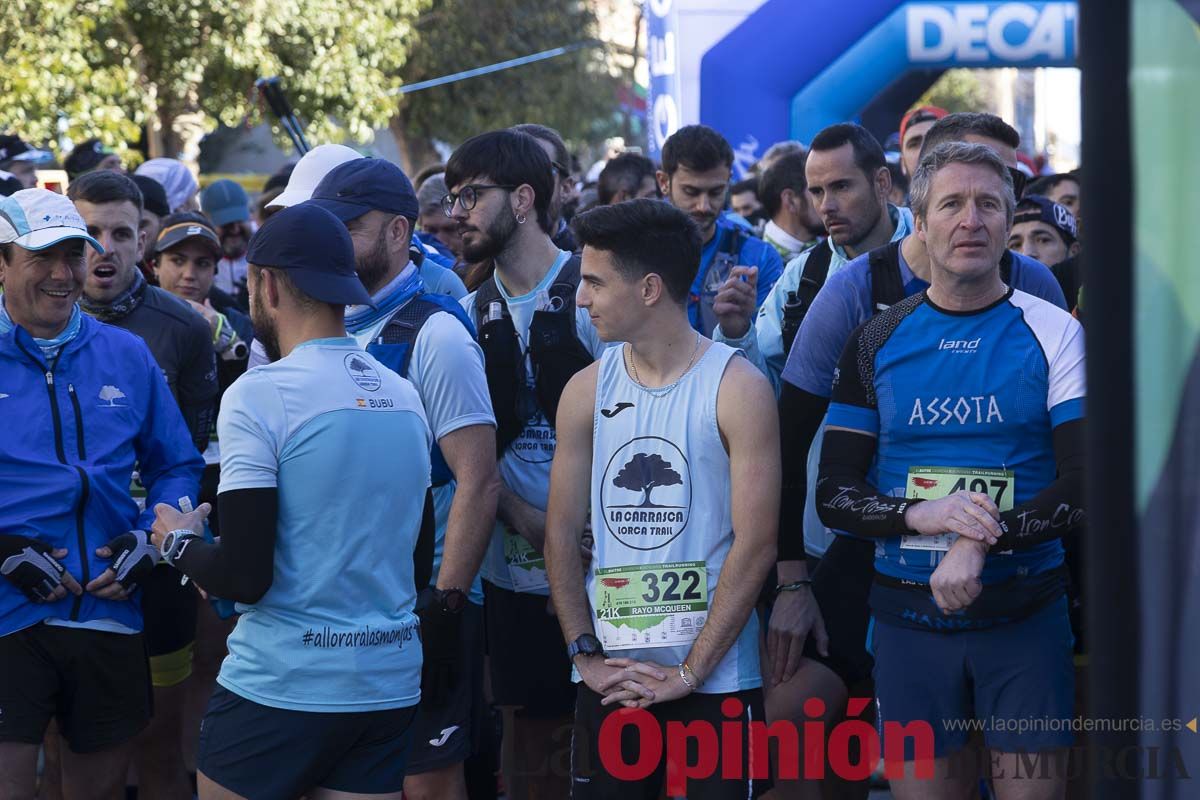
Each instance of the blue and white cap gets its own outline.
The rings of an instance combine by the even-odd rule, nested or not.
[[[27,250],[42,250],[66,239],[75,238],[83,239],[99,253],[105,252],[100,243],[88,234],[86,224],[71,200],[62,194],[39,188],[21,190],[0,200],[0,243],[14,243]]]

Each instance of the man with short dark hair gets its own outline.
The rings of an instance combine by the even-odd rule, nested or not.
[[[447,257],[457,261],[461,255],[461,240],[457,224],[443,213],[441,201],[448,191],[444,178],[444,174],[439,172],[427,178],[417,189],[417,195],[420,213],[417,222],[420,231],[428,235],[423,241],[436,248]]]
[[[516,709],[505,721],[506,757],[503,765],[506,787],[513,797],[565,797],[570,788],[565,776],[545,772],[545,747],[569,723],[574,695],[562,634],[549,609],[543,547],[551,461],[556,448],[555,418],[563,388],[571,376],[594,361],[604,349],[585,310],[576,306],[580,259],[555,245],[547,234],[554,183],[549,157],[535,138],[509,129],[482,134],[465,141],[447,162],[445,212],[459,223],[466,261],[493,264],[494,269],[462,303],[477,331],[497,426],[496,452],[501,480],[497,520],[482,568],[491,682],[495,704]]]
[[[92,171],[112,171],[123,173],[124,169],[121,157],[111,149],[107,147],[97,138],[91,138],[75,145],[63,161],[63,165],[68,174],[69,179],[73,181]]]
[[[53,157],[49,151],[37,149],[26,143],[18,136],[10,134],[0,135],[0,170],[12,174],[25,189],[37,187],[37,164],[51,161]]]
[[[756,600],[774,557],[772,545],[778,506],[779,450],[774,399],[768,382],[734,349],[708,340],[692,328],[685,308],[701,243],[695,223],[677,209],[653,200],[636,200],[588,211],[574,222],[584,249],[579,301],[605,341],[626,343],[607,349],[599,361],[576,374],[565,389],[557,418],[561,447],[555,452],[546,538],[546,557],[557,614],[577,674],[576,727],[572,748],[573,798],[657,798],[672,765],[655,763],[648,780],[631,783],[610,774],[601,731],[610,715],[632,707],[647,708],[662,736],[673,726],[695,722],[718,727],[730,718],[743,725],[763,718]],[[744,769],[729,777],[723,768],[691,783],[690,797],[755,798],[768,787]],[[579,568],[578,554],[589,519],[596,541],[585,579]],[[642,763],[645,752],[617,743],[622,763]],[[744,743],[734,759],[745,767],[752,761]],[[721,761],[730,759],[728,741]]]
[[[171,213],[165,190],[158,181],[148,176],[135,174],[130,176],[142,194],[143,202],[139,231],[145,232],[146,250],[143,258],[138,264],[147,280],[156,281],[151,263],[154,246],[161,228],[163,219]]]
[[[1078,219],[1080,215],[1080,183],[1078,170],[1066,173],[1061,173],[1040,177],[1029,183],[1026,189],[1027,193],[1042,195],[1066,208]]]
[[[625,152],[608,161],[599,176],[597,186],[598,205],[607,205],[637,198],[658,198],[658,188],[655,177],[655,165],[649,158],[639,153]]]
[[[719,292],[726,286],[737,284],[755,309],[764,302],[783,270],[782,260],[774,249],[752,234],[741,220],[735,221],[723,213],[728,195],[734,153],[727,141],[713,129],[702,125],[690,125],[679,129],[663,144],[662,167],[657,173],[660,192],[670,203],[691,216],[700,228],[703,246],[696,276],[689,297],[689,316],[695,329],[705,335],[713,334],[720,320],[715,306]]]
[[[794,152],[779,157],[760,175],[758,192],[763,204],[763,212],[767,220],[763,233],[763,239],[777,250],[786,264],[816,243],[823,229],[808,195],[805,175],[806,153]]]
[[[84,220],[66,196],[32,188],[0,200],[0,364],[6,425],[0,464],[0,688],[0,797],[34,798],[39,750],[52,717],[67,745],[61,751],[63,794],[73,798],[109,798],[122,794],[136,738],[151,718],[150,679],[143,633],[143,599],[136,590],[150,580],[159,556],[147,537],[155,515],[139,509],[129,494],[129,480],[136,466],[151,503],[194,504],[203,464],[160,370],[142,339],[81,314],[77,302],[86,280],[85,244],[100,253],[102,244],[87,233]],[[136,232],[135,208],[129,215],[129,229]]]
[[[95,170],[70,183],[69,192],[92,235],[106,250],[89,254],[81,304],[83,311],[100,321],[129,330],[143,339],[154,356],[186,422],[196,449],[201,454],[207,449],[219,388],[212,333],[209,324],[182,300],[146,281],[137,265],[141,261],[146,244],[144,231],[140,229],[142,194],[130,177],[116,171]],[[191,674],[196,623],[197,595],[191,587],[181,586],[179,573],[164,566],[155,570],[147,580],[143,597],[147,614],[146,639],[155,691],[155,718],[140,740],[135,757],[140,784],[156,796],[172,796],[188,787],[180,742],[181,712],[186,680]]]
[[[829,238],[791,260],[757,312],[747,284],[733,280],[723,287],[714,307],[720,321],[713,338],[743,349],[752,362],[764,372],[776,387],[799,322],[827,275],[832,275],[861,253],[909,234],[912,215],[887,203],[891,180],[881,146],[866,129],[849,122],[823,128],[813,140],[805,165],[807,192]]]
[[[751,226],[755,226],[761,217],[762,204],[758,196],[758,180],[756,176],[734,182],[730,188],[730,210],[748,222]]]
[[[1008,248],[1047,265],[1058,280],[1066,298],[1068,311],[1075,311],[1082,283],[1082,277],[1078,257],[1080,251],[1079,232],[1076,218],[1066,207],[1039,194],[1027,193],[1018,204],[1008,244]]]
[[[200,798],[371,797],[400,800],[420,689],[422,654],[415,587],[427,578],[428,564],[415,556],[427,509],[432,437],[414,388],[345,336],[345,307],[371,301],[358,278],[349,233],[332,213],[306,202],[273,215],[251,240],[248,251],[252,322],[274,361],[246,373],[224,395],[218,426],[222,446],[220,543],[205,542],[202,535],[207,504],[188,514],[158,504],[153,536],[165,559],[215,595],[239,602],[241,611],[204,720],[197,763]]]
[[[534,123],[526,123],[513,126],[512,130],[529,135],[535,139],[546,153],[550,160],[553,172],[554,188],[549,211],[551,228],[547,231],[556,247],[571,252],[577,252],[578,248],[573,235],[564,218],[564,210],[576,196],[575,184],[572,179],[570,155],[560,134],[555,130],[547,126]]]
[[[935,106],[921,106],[910,110],[903,115],[899,127],[900,149],[900,165],[903,173],[910,177],[914,174],[919,161],[925,134],[934,123],[948,115],[945,109]]]

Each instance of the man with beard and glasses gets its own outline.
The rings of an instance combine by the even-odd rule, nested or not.
[[[89,252],[81,306],[84,312],[99,320],[125,329],[142,337],[153,354],[184,417],[196,448],[201,454],[207,448],[219,387],[210,325],[186,303],[161,288],[149,285],[138,268],[146,243],[139,225],[143,201],[137,185],[126,175],[112,171],[92,171],[70,184],[69,194],[85,221],[90,235],[101,243],[105,252]],[[135,758],[140,784],[150,796],[179,797],[189,787],[181,746],[181,708],[192,669],[198,597],[191,587],[181,586],[179,573],[163,564],[148,577],[143,595],[146,637],[154,689],[155,718],[139,740]]]
[[[201,192],[201,207],[217,230],[220,238],[223,255],[218,265],[214,285],[226,294],[236,298],[243,310],[249,307],[246,292],[247,269],[246,250],[253,231],[248,197],[244,189],[235,181],[223,179],[214,182]]]
[[[52,718],[67,746],[57,748],[58,735],[49,738],[41,784],[42,797],[57,787],[71,799],[121,797],[137,736],[150,719],[151,708],[142,601],[136,590],[154,572],[158,554],[147,537],[155,514],[139,511],[129,494],[129,477],[137,463],[153,503],[195,501],[202,463],[152,354],[137,336],[82,315],[77,304],[87,272],[84,248],[101,250],[71,201],[55,192],[30,188],[0,201],[0,373],[3,377],[4,432],[0,449],[0,746],[0,798],[33,798],[37,793],[38,753]],[[190,797],[186,776],[178,793],[146,791],[151,797]],[[130,229],[136,232],[137,210],[131,204]]]
[[[197,761],[200,798],[402,798],[408,747],[421,694],[422,645],[416,612],[417,586],[428,578],[429,559],[417,557],[419,545],[433,538],[427,516],[432,436],[414,388],[345,336],[345,307],[371,303],[356,274],[353,246],[344,225],[328,211],[305,202],[273,215],[253,237],[248,251],[252,322],[275,360],[246,374],[227,391],[217,424],[221,440],[221,541],[212,545],[201,538],[207,504],[188,515],[159,504],[153,535],[165,558],[206,589],[239,603],[239,618],[205,716]]]
[[[429,587],[419,587],[425,662],[421,699],[404,787],[409,800],[467,800],[463,764],[479,741],[485,711],[482,693],[483,661],[482,615],[483,593],[478,571],[492,535],[499,484],[494,452],[495,426],[483,360],[469,317],[452,297],[429,290],[410,254],[411,233],[420,209],[410,181],[399,167],[383,159],[363,158],[338,165],[318,184],[309,203],[330,211],[346,225],[353,243],[358,276],[373,304],[346,308],[345,330],[380,363],[413,382],[434,436],[432,485],[435,514],[434,579]]]
[[[471,262],[491,261],[496,271],[461,302],[478,331],[497,428],[496,454],[502,481],[496,526],[482,568],[491,683],[496,705],[513,709],[505,715],[505,783],[511,797],[564,797],[570,789],[566,771],[547,771],[546,746],[569,724],[575,699],[565,644],[549,603],[543,548],[550,468],[555,448],[555,418],[559,396],[570,377],[596,359],[604,349],[586,311],[574,304],[580,276],[579,258],[556,246],[547,233],[554,182],[551,162],[535,138],[513,130],[499,130],[472,137],[456,150],[446,166],[445,212],[459,223],[465,259]]]
[[[656,174],[662,196],[672,204],[690,215],[700,228],[703,245],[697,274],[689,295],[688,312],[694,328],[702,334],[716,338],[714,330],[720,321],[716,305],[720,289],[736,285],[738,294],[748,296],[756,307],[765,301],[783,269],[783,263],[775,249],[752,234],[748,225],[734,215],[723,214],[729,192],[733,158],[732,148],[719,133],[703,125],[690,125],[677,130],[663,145],[662,168]]]

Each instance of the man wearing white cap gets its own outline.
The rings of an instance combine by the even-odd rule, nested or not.
[[[324,144],[313,148],[300,159],[292,172],[284,191],[270,203],[267,207],[288,207],[309,200],[317,186],[325,176],[336,167],[351,160],[363,158],[361,154],[351,148],[338,144]]]
[[[82,315],[77,304],[85,278],[85,245],[101,250],[70,199],[43,189],[28,189],[0,201],[0,405],[10,424],[0,444],[0,664],[4,665],[0,697],[0,797],[34,797],[39,746],[52,717],[69,745],[62,753],[64,795],[85,798],[111,797],[122,790],[135,736],[150,719],[150,681],[145,649],[139,584],[159,561],[148,535],[155,513],[139,512],[127,489],[136,462],[151,503],[195,503],[203,463],[158,366],[140,337]]]

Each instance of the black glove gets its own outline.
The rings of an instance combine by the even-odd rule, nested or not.
[[[45,543],[31,538],[13,535],[0,535],[0,573],[23,592],[31,602],[46,602],[59,585],[66,570],[51,554],[53,548]]]
[[[112,551],[110,567],[115,574],[116,579],[126,591],[131,591],[142,581],[148,577],[161,558],[160,551],[152,542],[148,533],[142,530],[133,530],[117,536],[105,545]]]
[[[416,612],[421,621],[421,638],[423,649],[422,684],[422,700],[429,703],[432,708],[444,707],[458,688],[459,678],[459,647],[462,625],[462,612],[466,599],[461,590],[440,591],[432,587],[427,587],[418,594]]]

